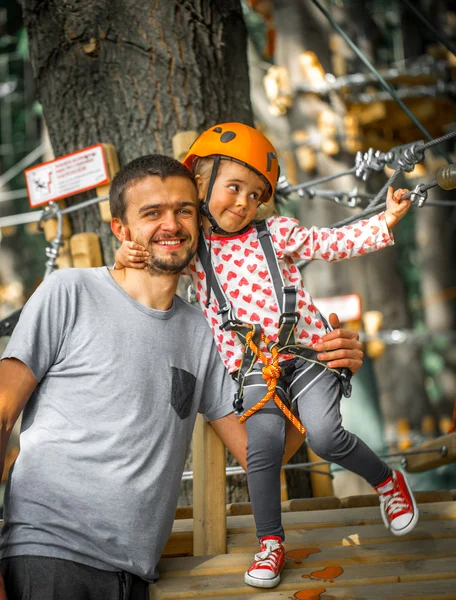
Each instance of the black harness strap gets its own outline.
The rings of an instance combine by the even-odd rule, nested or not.
[[[294,331],[300,316],[297,310],[297,294],[298,290],[297,286],[285,286],[281,270],[278,263],[277,256],[272,243],[271,234],[265,220],[254,223],[258,236],[268,267],[275,293],[277,305],[281,307],[281,314],[279,320],[279,329],[277,341],[274,345],[281,347],[291,344],[295,344],[295,338]]]
[[[243,410],[242,400],[243,396],[244,379],[253,368],[256,362],[256,357],[250,348],[246,343],[246,334],[252,330],[252,326],[237,319],[232,305],[222,288],[213,267],[210,255],[203,235],[200,235],[198,246],[198,256],[206,274],[207,288],[207,294],[210,295],[210,285],[218,302],[219,309],[217,314],[221,314],[222,320],[221,329],[235,332],[240,342],[244,348],[243,358],[236,377],[239,384],[239,388],[235,395],[235,399],[233,404],[236,415],[242,414]],[[254,334],[252,339],[256,346],[259,346],[262,329],[258,323],[253,328]]]

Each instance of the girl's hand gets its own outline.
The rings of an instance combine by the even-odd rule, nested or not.
[[[129,229],[125,227],[125,238],[115,255],[115,268],[118,269],[127,268],[125,267],[140,269],[144,269],[146,265],[146,261],[149,256],[149,254],[144,247],[132,241],[131,240]]]
[[[390,231],[407,213],[411,206],[411,202],[410,198],[404,199],[401,197],[410,191],[406,189],[397,189],[394,193],[391,185],[388,189],[386,203],[385,220]]]

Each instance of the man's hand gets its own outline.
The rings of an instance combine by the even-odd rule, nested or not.
[[[329,321],[334,330],[326,335],[322,336],[322,341],[314,345],[314,349],[318,351],[318,360],[325,361],[330,368],[348,368],[354,375],[361,366],[363,358],[362,344],[359,340],[359,336],[357,332],[346,329],[341,329],[339,319],[335,313],[331,313],[329,317]]]

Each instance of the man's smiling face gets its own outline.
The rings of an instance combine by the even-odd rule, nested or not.
[[[126,220],[125,224],[130,230],[131,239],[147,248],[150,255],[147,261],[147,267],[151,273],[159,273],[178,274],[188,264],[196,251],[199,231],[199,221],[196,188],[189,178],[178,176],[170,176],[162,179],[158,176],[147,176],[130,185],[125,192],[125,197],[127,209],[125,214]]]

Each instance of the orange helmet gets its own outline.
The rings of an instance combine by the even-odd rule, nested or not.
[[[269,196],[263,201],[267,202],[273,195],[279,175],[279,166],[276,152],[274,147],[264,135],[257,130],[247,125],[237,122],[229,122],[213,126],[206,130],[195,140],[183,162],[188,169],[192,171],[194,159],[212,156],[216,155],[234,160],[250,168],[264,179],[269,186]]]

